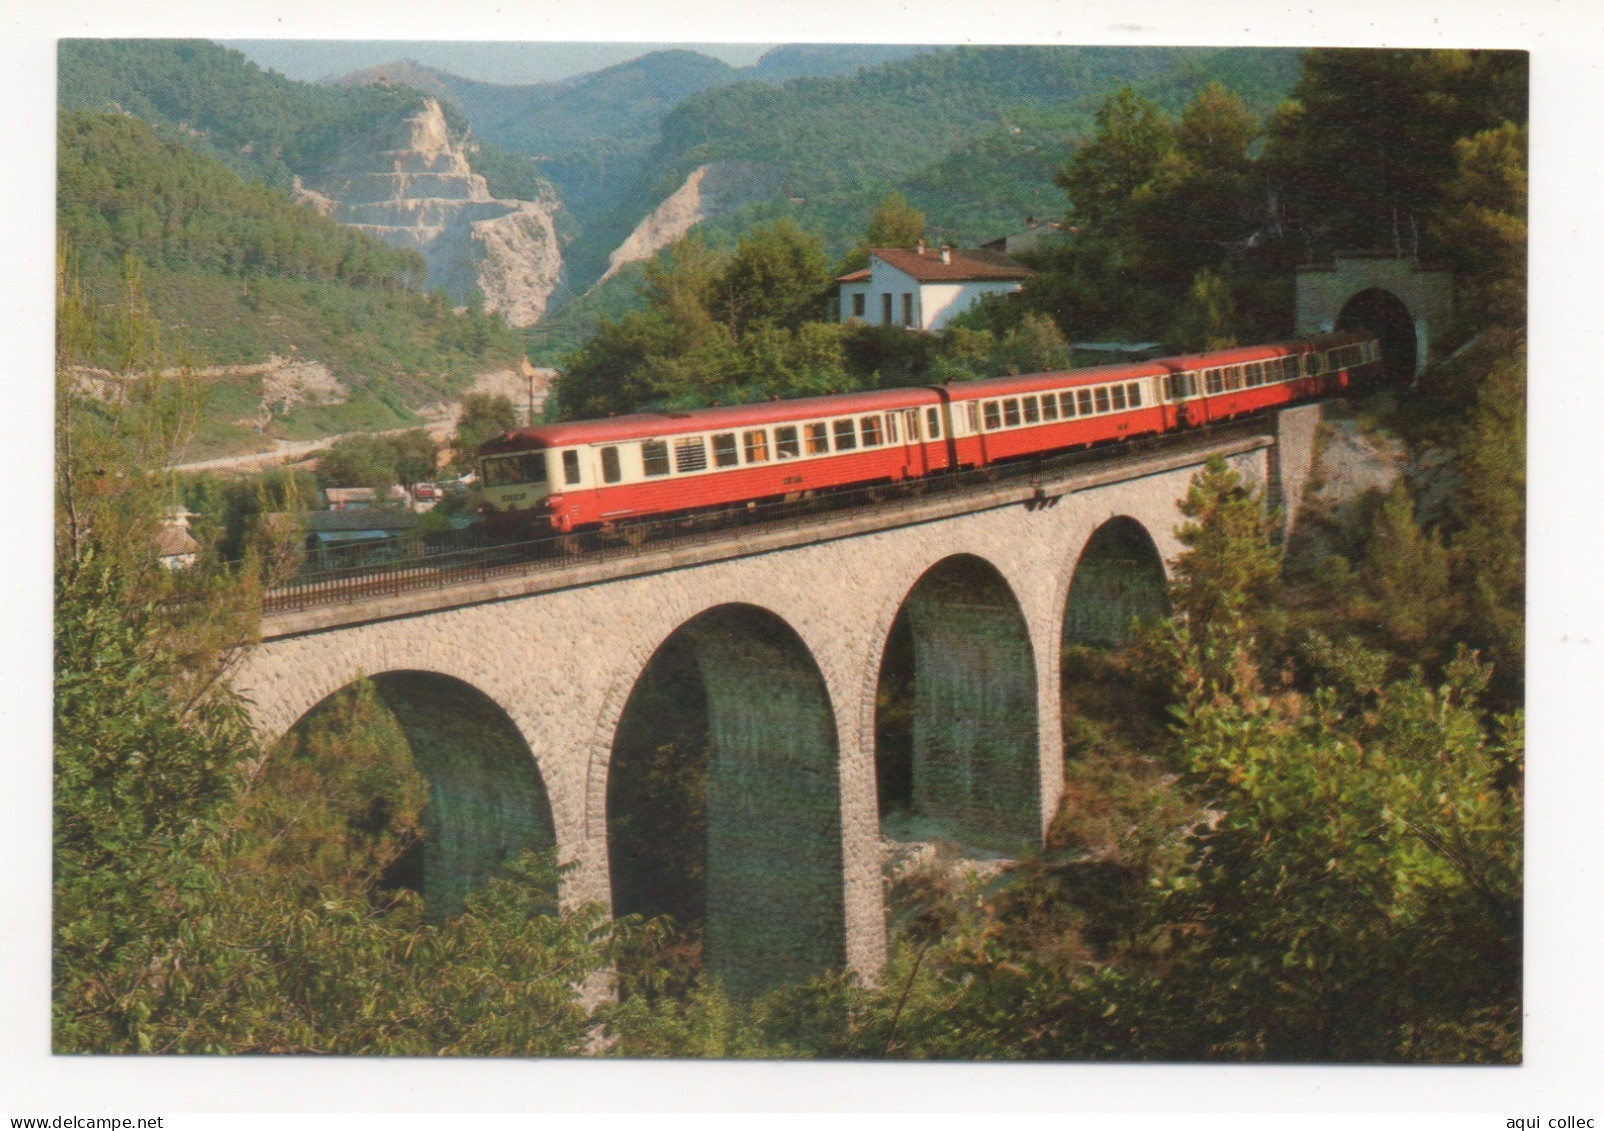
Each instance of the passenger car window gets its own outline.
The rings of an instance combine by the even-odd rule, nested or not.
[[[657,477],[669,474],[668,444],[664,441],[649,440],[643,442],[641,448],[644,473],[649,477]]]
[[[604,482],[609,484],[621,482],[621,468],[617,446],[610,446],[601,449],[601,462]]]
[[[681,438],[675,442],[675,465],[678,472],[695,472],[705,470],[707,466],[707,454],[704,440],[700,436]]]
[[[1107,413],[1110,409],[1109,392],[1107,386],[1099,386],[1093,390],[1096,406],[1096,413]]]
[[[735,433],[723,433],[712,435],[712,443],[714,462],[716,467],[729,467],[736,466],[738,462],[738,453]]]
[[[879,446],[882,440],[881,423],[880,416],[863,416],[860,421],[860,425],[863,447],[869,447]]]
[[[999,402],[995,401],[986,401],[983,406],[985,429],[994,430],[1000,428],[1002,420]]]
[[[800,446],[797,426],[781,426],[775,428],[774,433],[775,454],[778,459],[794,459],[800,455]]]
[[[1019,401],[1011,397],[1003,402],[1004,425],[1008,427],[1014,427],[1019,425],[1021,421]]]
[[[809,455],[826,454],[830,451],[827,425],[823,422],[816,422],[805,425],[806,443],[806,450]]]
[[[581,472],[579,460],[579,454],[577,450],[567,450],[562,453],[562,459],[565,485],[577,485],[581,479]]]
[[[743,438],[745,453],[745,460],[748,464],[768,461],[768,438],[766,430],[759,429],[745,432]]]
[[[851,419],[835,420],[833,425],[834,441],[835,450],[839,452],[856,449],[857,444],[854,423]]]

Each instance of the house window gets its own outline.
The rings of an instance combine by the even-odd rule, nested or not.
[[[861,318],[865,316],[866,300],[866,295],[861,292],[852,294],[851,298],[852,314],[855,317]]]
[[[892,316],[893,300],[893,296],[889,293],[885,293],[881,295],[882,303],[882,323],[886,325],[891,325],[893,320]]]
[[[902,294],[902,323],[906,328],[913,325],[913,295],[907,291]]]
[[[839,452],[855,449],[857,445],[854,423],[851,419],[835,420],[833,428],[835,450]]]
[[[750,464],[768,461],[768,436],[766,430],[760,429],[745,432],[743,436],[746,462]]]
[[[578,450],[567,450],[562,453],[565,485],[575,485],[579,483],[581,478]]]
[[[776,458],[783,460],[797,458],[800,454],[800,446],[797,426],[782,426],[776,428],[774,434]]]
[[[604,482],[609,484],[618,483],[621,479],[621,467],[617,446],[610,446],[601,449],[601,460]]]
[[[807,455],[814,455],[827,454],[830,450],[829,445],[827,424],[820,422],[805,424],[806,446]]]
[[[732,467],[738,464],[738,456],[736,438],[734,433],[713,434],[712,443],[715,466],[720,467]]]

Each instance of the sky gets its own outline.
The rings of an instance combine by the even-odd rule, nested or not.
[[[469,79],[508,85],[542,83],[599,70],[669,46],[698,51],[738,67],[751,65],[774,44],[743,44],[723,43],[675,44],[512,42],[458,42],[419,40],[311,40],[301,39],[237,40],[225,39],[217,41],[239,51],[262,67],[275,70],[292,79],[312,82],[384,63],[414,61]]]

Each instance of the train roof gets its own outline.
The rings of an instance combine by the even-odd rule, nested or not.
[[[1203,369],[1255,361],[1368,340],[1371,335],[1349,332],[1334,332],[1272,343],[1191,353],[1159,359],[1170,366],[1186,369]]]
[[[1015,375],[954,383],[944,386],[952,400],[959,401],[1083,385],[1093,385],[1110,381],[1138,379],[1144,377],[1166,375],[1170,370],[1156,361],[1143,361],[1111,364],[1101,366]]]
[[[893,410],[939,404],[938,395],[930,388],[912,387],[677,411],[655,412],[519,428],[487,443],[480,449],[489,452],[521,449],[532,443],[554,446],[586,445],[825,418],[864,412]]]

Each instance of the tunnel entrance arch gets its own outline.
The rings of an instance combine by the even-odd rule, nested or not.
[[[1390,252],[1345,251],[1335,253],[1329,263],[1304,265],[1297,267],[1295,329],[1297,334],[1315,334],[1362,325],[1382,335],[1385,350],[1390,337],[1391,348],[1387,355],[1389,379],[1409,381],[1418,376],[1430,360],[1434,342],[1450,325],[1453,308],[1451,275]]]
[[[428,799],[421,812],[422,841],[392,868],[392,879],[421,893],[428,917],[436,919],[458,913],[469,890],[488,879],[523,849],[541,852],[555,848],[554,822],[548,796],[532,753],[514,722],[494,699],[459,679],[434,672],[399,669],[367,678],[380,704],[393,718],[407,749],[402,756],[428,782]],[[303,715],[286,737],[294,743],[329,713],[355,683],[330,695]]]
[[[1041,781],[1035,659],[1026,622],[1015,594],[994,565],[968,554],[949,557],[929,569],[912,587],[891,627],[882,659],[876,717],[876,769],[883,829],[907,822],[909,836],[941,835],[979,846],[1012,848],[1039,842]]]
[[[1346,331],[1366,331],[1376,336],[1380,341],[1386,381],[1396,384],[1407,384],[1413,379],[1421,359],[1416,329],[1407,307],[1397,296],[1382,288],[1371,288],[1358,292],[1344,304],[1336,319],[1335,329]]]
[[[1161,618],[1168,613],[1167,580],[1163,562],[1149,531],[1133,518],[1118,515],[1099,526],[1087,541],[1077,561],[1068,592],[1063,634],[1065,644],[1087,644],[1121,647],[1129,642],[1134,624]]]
[[[728,605],[709,610],[680,626],[654,653],[632,690],[615,733],[606,789],[609,863],[615,912],[701,917],[704,968],[731,991],[746,994],[839,968],[846,962],[839,759],[835,716],[822,675],[800,637],[780,617],[753,605]],[[654,726],[653,714],[665,707],[674,711],[662,726]]]

